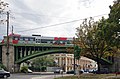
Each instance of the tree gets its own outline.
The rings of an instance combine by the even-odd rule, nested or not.
[[[111,36],[111,38],[114,38],[112,40],[114,41],[109,43],[111,43],[111,45],[119,47],[120,45],[120,19],[119,21],[120,17],[120,0],[116,0],[116,2],[115,0],[113,6],[109,6],[110,8],[110,12],[108,20],[109,25],[110,24],[107,30],[106,28],[107,31],[109,29],[109,31],[112,31]]]
[[[77,32],[76,34],[78,38],[76,41],[80,42],[78,44],[83,50],[82,49],[81,54],[88,57],[88,56],[96,59],[98,66],[98,71],[100,71],[100,60],[103,56],[104,57],[111,55],[111,52],[107,52],[110,47],[107,44],[105,39],[106,37],[104,36],[105,34],[103,30],[104,28],[107,24],[106,23],[106,19],[105,21],[103,17],[100,21],[96,22],[94,22],[93,18],[90,18],[90,20],[85,19],[81,25],[79,25],[81,26],[77,28]]]
[[[4,3],[6,2],[0,0],[0,17],[1,19],[1,15],[5,13],[5,8],[8,7],[8,3]],[[2,19],[1,20],[0,18],[0,23],[2,23],[6,21]]]
[[[40,70],[44,71],[45,70],[47,66],[53,66],[54,64],[54,59],[50,56],[40,56],[42,57],[38,57],[36,58],[31,60],[33,65],[34,65],[34,67]]]
[[[80,55],[81,49],[78,43],[78,41],[75,41],[78,39],[74,37],[72,42],[74,45],[74,49],[73,47],[69,47],[67,48],[67,52],[72,53],[70,54],[74,54],[75,59],[79,60],[81,55],[81,53]]]
[[[120,0],[116,0],[116,2],[115,0],[113,6],[110,5],[109,8],[110,6],[110,10],[109,17],[104,23],[105,25],[102,31],[106,34],[105,35],[106,38],[105,38],[107,45],[111,46],[111,50],[115,53],[112,53],[118,56],[119,56],[120,42],[120,19],[119,21],[120,17]]]
[[[113,30],[112,36],[110,37],[114,37],[114,40],[113,45],[118,46],[116,47],[120,47],[120,0],[117,0],[116,2],[115,0],[113,6],[110,6],[110,12],[109,16],[108,21],[109,22],[111,26],[108,28],[113,28],[109,30]]]
[[[113,2],[115,3],[111,6],[110,4],[109,8],[110,7],[109,19],[108,17],[107,21],[109,24],[110,25],[106,27],[105,30],[109,32],[111,34],[109,40],[112,40],[109,42],[106,43],[110,45],[114,55],[115,59],[116,59],[114,63],[116,66],[116,70],[114,71],[119,71],[118,67],[118,63],[120,63],[116,61],[119,59],[120,55],[120,0],[117,0]]]
[[[81,49],[80,47],[76,45],[75,47],[74,45],[74,53],[75,57],[74,55],[75,59],[79,60],[80,59],[80,55]]]

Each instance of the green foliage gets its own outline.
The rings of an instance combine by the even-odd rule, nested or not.
[[[32,61],[32,65],[35,66],[32,68],[38,69],[40,71],[45,71],[47,66],[53,66],[54,64],[54,60],[52,56],[40,56],[42,57],[37,57],[37,58],[30,60]]]
[[[109,46],[107,42],[109,41],[110,43],[111,39],[110,41],[109,38],[110,36],[108,31],[105,29],[108,25],[107,21],[105,21],[107,20],[103,18],[99,21],[97,22],[93,22],[95,21],[91,18],[89,20],[85,19],[81,25],[79,25],[81,26],[77,28],[77,36],[82,44],[83,45],[79,45],[83,50],[81,52],[82,55],[87,57],[95,59],[98,65],[98,70],[100,70],[100,59],[104,58],[102,57],[106,57],[111,54],[108,54],[112,52],[108,52],[108,49],[110,49],[110,44]],[[107,33],[108,32],[108,35],[106,35]]]
[[[75,47],[74,45],[74,51],[75,59],[79,60],[80,59],[80,55],[81,49],[80,47],[76,45]]]
[[[120,49],[120,26],[119,22],[120,16],[120,0],[117,0],[116,2],[115,0],[113,6],[110,6],[110,11],[109,18],[107,19],[102,18],[100,21],[96,22],[91,18],[89,20],[85,19],[81,25],[77,28],[77,32],[76,34],[82,44],[78,45],[83,49],[84,47],[84,51],[82,53],[81,51],[82,55],[87,56],[91,56],[95,58],[96,58],[98,65],[99,67],[99,59],[103,57],[111,56],[113,52],[111,49],[116,48],[114,47],[118,48],[113,51]]]
[[[27,73],[28,71],[28,67],[27,66],[23,66],[22,68],[21,66],[20,72]]]
[[[116,2],[115,0],[113,6],[110,6],[110,12],[108,20],[109,25],[108,28],[104,29],[107,31],[109,31],[110,35],[111,33],[110,40],[111,40],[113,41],[108,43],[110,43],[111,46],[112,44],[112,48],[114,46],[120,47],[120,19],[119,21],[120,17],[120,0],[116,0]]]
[[[8,70],[7,69],[3,64],[0,64],[0,69]]]

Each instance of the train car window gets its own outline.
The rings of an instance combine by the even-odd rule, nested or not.
[[[61,41],[64,43],[61,44],[65,44],[65,41]]]
[[[50,41],[47,41],[48,44],[50,44]]]
[[[35,41],[35,38],[33,38],[33,41]]]
[[[28,41],[28,38],[25,38],[26,41]]]
[[[30,37],[27,37],[27,40],[30,41]]]
[[[53,41],[53,45],[55,42],[57,41]]]
[[[27,39],[30,41],[33,41],[33,38],[31,37]]]
[[[35,40],[38,42],[36,43],[40,43],[40,39]]]
[[[60,44],[63,44],[63,41],[60,41]]]
[[[25,37],[23,37],[23,40],[25,40]]]
[[[35,41],[35,38],[30,38],[30,41]]]
[[[47,40],[45,39],[41,39],[41,43],[47,43]]]
[[[72,44],[72,41],[70,40],[67,41],[69,42],[67,43]]]
[[[67,44],[67,42],[64,43]]]
[[[41,42],[37,41],[35,42],[39,43]]]
[[[17,36],[16,38],[15,36],[15,40],[18,40]]]
[[[15,37],[13,37],[13,40],[15,40]]]
[[[20,36],[19,40],[23,41],[23,38],[21,37]]]
[[[67,44],[70,44],[70,41],[68,39]]]

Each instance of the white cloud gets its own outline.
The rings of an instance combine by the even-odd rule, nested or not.
[[[4,0],[9,3],[9,6],[11,11],[11,15],[15,17],[15,19],[12,19],[11,17],[11,24],[9,25],[14,25],[14,27],[16,34],[18,31],[27,30],[25,29],[39,28],[31,31],[21,32],[21,34],[26,34],[26,35],[34,33],[35,34],[39,34],[47,36],[64,36],[71,37],[75,36],[75,28],[78,27],[81,21],[64,24],[56,26],[44,28],[41,28],[47,26],[64,22],[70,21],[87,17],[99,15],[109,13],[109,5],[112,4],[113,0]]]

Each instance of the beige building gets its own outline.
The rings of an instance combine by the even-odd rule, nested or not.
[[[74,54],[67,54],[64,53],[60,54],[52,54],[52,56],[53,56],[56,63],[58,67],[63,67],[61,68],[65,71],[73,70],[74,65],[73,67],[74,63]],[[92,69],[96,69],[97,67],[96,66],[96,62],[92,60],[82,56],[79,60],[75,60],[76,68],[78,69],[85,70]]]

